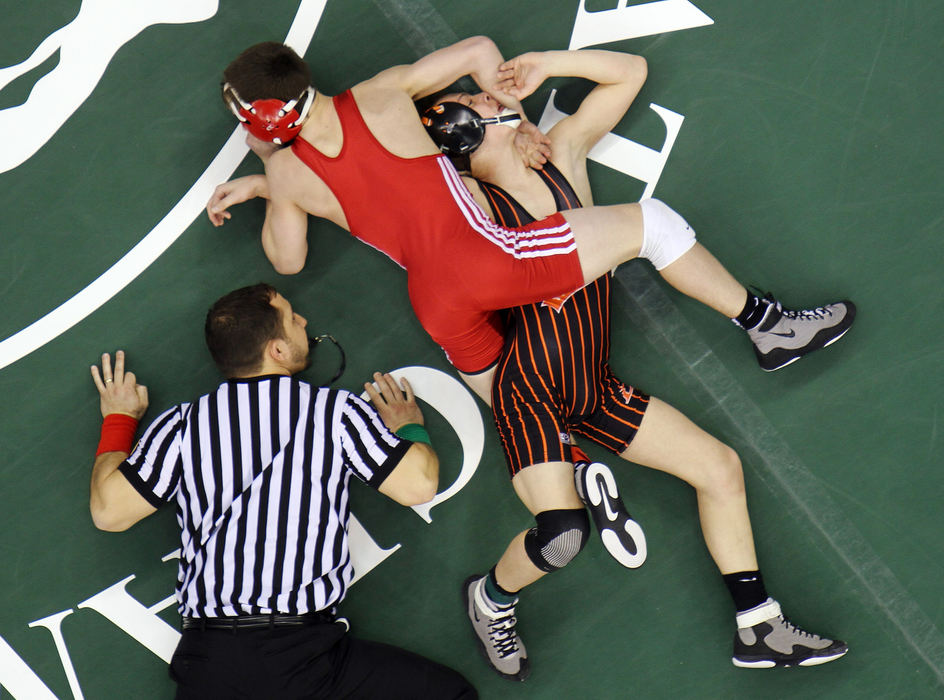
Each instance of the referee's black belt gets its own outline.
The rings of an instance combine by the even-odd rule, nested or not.
[[[258,629],[291,626],[297,627],[302,626],[333,623],[336,619],[334,613],[328,610],[296,615],[274,613],[272,614],[245,615],[226,617],[182,617],[182,630],[228,630],[232,631]]]

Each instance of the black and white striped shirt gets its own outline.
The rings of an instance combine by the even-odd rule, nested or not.
[[[215,392],[169,409],[153,421],[120,471],[155,508],[175,499],[182,536],[177,591],[180,614],[193,617],[215,617],[276,612],[298,614],[324,609],[340,601],[354,574],[347,543],[349,511],[348,486],[351,473],[376,489],[389,474],[412,444],[391,433],[371,406],[348,391],[314,388],[297,378],[277,375],[223,382]]]

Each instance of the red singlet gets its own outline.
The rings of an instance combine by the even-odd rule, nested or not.
[[[343,144],[338,157],[328,158],[299,136],[292,143],[292,151],[326,183],[341,204],[352,235],[386,254],[408,271],[408,291],[415,313],[430,336],[444,349],[451,363],[462,372],[477,374],[496,362],[503,346],[503,329],[496,310],[538,301],[574,291],[584,284],[574,239],[567,222],[559,213],[521,228],[509,229],[494,224],[476,203],[448,158],[439,154],[406,159],[391,154],[370,133],[349,90],[332,99],[342,126]]]

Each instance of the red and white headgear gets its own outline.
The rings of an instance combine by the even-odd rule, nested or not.
[[[288,143],[298,134],[314,100],[315,88],[309,87],[298,97],[288,102],[277,99],[263,99],[248,103],[241,98],[231,84],[227,83],[223,87],[224,99],[233,113],[247,128],[252,135],[261,140],[281,145]]]

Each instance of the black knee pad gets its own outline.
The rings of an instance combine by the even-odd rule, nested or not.
[[[535,516],[537,527],[529,530],[524,539],[526,553],[534,565],[544,572],[550,572],[560,569],[572,560],[586,544],[590,530],[589,518],[585,508],[542,511]]]

